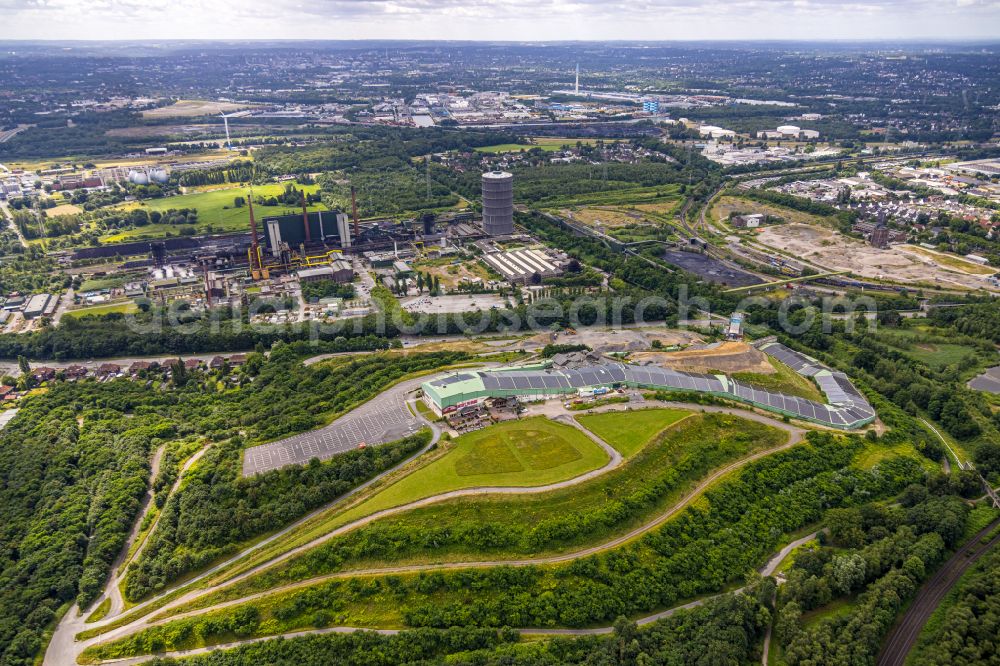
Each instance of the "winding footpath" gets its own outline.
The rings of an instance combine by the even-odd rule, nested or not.
[[[441,432],[438,427],[421,416],[433,435],[428,444],[396,466],[372,478],[329,503],[304,516],[294,523],[249,547],[230,558],[206,570],[185,582],[184,586],[194,585],[228,567],[261,548],[287,535],[332,507],[367,489],[374,484],[407,465],[431,449],[439,441]],[[100,621],[88,624],[82,611],[75,605],[65,613],[55,630],[45,653],[43,666],[64,666],[75,663],[78,656],[88,646],[107,639],[107,633],[85,641],[77,641],[75,637],[80,632],[105,625],[115,621],[117,617],[110,614]],[[168,590],[130,608],[127,612],[135,612],[152,605],[174,591]],[[123,547],[126,554],[132,545],[132,539]],[[105,596],[114,594],[111,590],[105,589]],[[137,621],[125,626],[130,627],[141,623]]]
[[[119,587],[121,576],[124,570],[129,550],[141,531],[141,526],[152,505],[154,483],[159,474],[163,456],[166,448],[166,443],[156,449],[151,462],[149,480],[147,484],[147,491],[142,500],[137,518],[128,536],[121,552],[113,563],[109,574],[109,578],[105,585],[105,593],[94,604],[94,608],[110,596],[111,602],[108,614],[113,615],[120,613],[124,605],[120,593]]]
[[[121,558],[123,562],[117,562],[112,571],[113,578],[106,591],[110,595],[111,605],[108,615],[112,617],[117,616],[123,612],[125,604],[121,591],[121,587],[129,567],[133,562],[137,561],[147,545],[159,521],[160,514],[158,513],[145,536],[129,558],[128,550],[124,550]],[[214,444],[211,441],[187,459],[178,471],[177,478],[170,488],[168,496],[176,492],[180,486],[185,475],[209,449]],[[139,531],[147,513],[151,508],[149,501],[140,515],[127,542],[130,549],[139,535]],[[155,460],[157,471],[150,475],[150,485],[148,496],[151,501],[153,494],[152,485],[158,475],[160,459]],[[158,452],[162,458],[163,446]]]
[[[806,430],[750,411],[726,407],[694,405],[682,403],[657,403],[639,408],[673,407],[699,412],[725,413],[760,422],[785,431],[789,436],[785,443],[744,457],[716,470],[669,508],[645,523],[614,539],[576,551],[552,556],[515,560],[498,560],[408,565],[341,572],[298,582],[154,621],[146,615],[87,640],[75,641],[75,635],[84,629],[101,627],[115,621],[121,613],[111,614],[99,622],[85,625],[78,611],[71,609],[60,624],[45,656],[44,666],[71,664],[86,647],[128,636],[148,626],[162,624],[176,619],[205,613],[229,606],[343,577],[451,569],[509,566],[515,567],[566,562],[617,547],[654,529],[677,514],[720,478],[753,461],[791,447],[801,442]],[[542,486],[526,487],[476,487],[447,492],[377,512],[348,523],[309,542],[284,552],[216,585],[190,590],[155,609],[158,615],[235,584],[328,541],[379,519],[436,503],[462,497],[505,494],[514,495],[543,493],[580,484],[613,470],[625,462],[620,453],[565,413],[549,413],[543,404],[538,411],[553,419],[579,428],[608,454],[609,460],[604,466],[570,479]],[[189,587],[230,566],[266,545],[289,534],[307,521],[341,503],[406,465],[439,441],[440,432],[434,424],[419,416],[433,432],[431,442],[414,456],[292,524],[275,534],[202,573],[183,585]],[[589,629],[522,629],[523,633],[582,635],[609,632],[611,627]],[[681,609],[700,605],[711,596],[640,619],[640,624],[656,621]],[[228,645],[174,653],[169,656],[186,656],[276,637],[272,636]],[[788,546],[761,571],[769,576],[783,557],[807,537]],[[177,591],[172,589],[133,607],[129,612],[135,612],[158,602]],[[298,632],[285,636],[364,630],[360,628],[336,627],[321,630]],[[590,411],[597,412],[622,410],[626,405],[612,404]],[[112,662],[123,664],[141,663],[153,657],[145,656]],[[391,629],[381,633],[395,633]]]
[[[319,629],[295,631],[277,635],[253,638],[198,648],[125,658],[106,660],[98,663],[119,666],[130,666],[145,663],[155,658],[182,658],[206,654],[220,650],[225,650],[281,638],[288,639],[313,635],[344,634],[362,631],[384,635],[394,635],[406,630],[338,626]],[[741,594],[745,588],[741,587],[734,590],[704,597],[636,619],[636,625],[643,626],[671,616],[678,612],[700,606],[710,601],[732,594]],[[519,633],[526,636],[572,636],[607,635],[614,631],[613,625],[593,628],[579,629],[535,628],[518,629]],[[815,539],[819,535],[817,531],[789,543],[770,559],[759,571],[765,577],[773,574],[789,554],[798,547]]]

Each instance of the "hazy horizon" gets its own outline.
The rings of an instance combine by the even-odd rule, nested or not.
[[[1000,39],[1000,3],[996,0],[955,0],[949,3],[934,3],[923,0],[881,0],[875,3],[852,0],[743,0],[707,3],[684,0],[652,0],[630,3],[599,3],[592,0],[550,0],[546,2],[503,0],[486,5],[444,0],[333,0],[307,5],[289,0],[274,0],[266,4],[252,0],[186,0],[154,7],[134,0],[105,0],[96,4],[77,0],[0,0],[6,20],[0,30],[0,40],[39,41],[230,40],[345,40],[410,40],[545,42],[564,41],[979,41]]]

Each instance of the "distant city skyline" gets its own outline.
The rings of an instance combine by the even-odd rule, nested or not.
[[[635,2],[598,2],[594,0],[497,0],[491,3],[459,2],[455,0],[320,0],[311,4],[290,0],[189,0],[152,4],[135,0],[0,0],[4,21],[0,27],[0,39],[68,39],[103,40],[155,39],[408,39],[544,41],[565,40],[731,40],[735,39],[762,40],[990,40],[1000,38],[1000,3],[996,0],[953,0],[944,3],[919,0],[745,0],[698,2],[691,0],[642,0]]]

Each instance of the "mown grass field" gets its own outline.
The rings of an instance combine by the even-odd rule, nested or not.
[[[578,422],[613,447],[627,458],[631,457],[667,428],[691,415],[690,411],[674,409],[645,409],[632,411],[615,411],[598,414],[588,414],[575,417]]]
[[[225,189],[155,199],[124,205],[125,209],[143,208],[149,212],[157,211],[162,212],[172,209],[194,209],[198,211],[198,222],[194,225],[180,225],[152,224],[109,234],[100,240],[104,243],[115,243],[138,239],[163,237],[169,232],[176,235],[181,228],[193,226],[198,233],[211,232],[242,231],[249,228],[249,208],[245,206],[237,208],[234,204],[235,197],[249,198],[249,187],[230,187]],[[254,209],[259,229],[263,227],[259,224],[265,216],[286,214],[286,212],[301,213],[301,208],[293,206],[265,206],[255,205]],[[254,196],[279,196],[284,190],[284,184],[275,183],[253,187]],[[303,189],[309,194],[317,192],[319,185],[296,185],[296,189]],[[309,206],[308,211],[327,210],[324,205]]]
[[[329,541],[329,546],[344,554],[323,559],[336,564],[321,566],[311,563],[309,551],[222,590],[170,611],[169,615],[272,589],[277,586],[335,571],[346,571],[392,565],[553,555],[601,542],[630,531],[677,502],[711,471],[754,452],[778,446],[788,440],[785,431],[728,414],[694,413],[687,418],[677,410],[642,410],[645,426],[636,426],[627,438],[634,443],[645,433],[648,443],[618,468],[578,485],[537,494],[476,496],[455,499],[386,517]],[[515,543],[497,543],[486,549],[462,543],[426,544],[421,548],[404,548],[400,541],[384,556],[365,555],[366,549],[358,547],[372,534],[426,533],[444,528],[456,533],[471,526],[496,525],[524,535]],[[586,527],[550,540],[538,540],[534,533],[548,524],[562,521]],[[327,522],[326,531],[346,523],[353,516],[345,513]],[[249,562],[215,579],[227,580],[253,564]],[[627,503],[636,508],[629,514],[623,514],[620,507]],[[300,545],[297,538],[286,547]],[[612,428],[610,419],[600,424]]]
[[[562,196],[554,196],[537,203],[541,207],[557,214],[559,208],[575,206],[592,206],[596,205],[634,207],[649,214],[665,214],[660,211],[672,211],[683,198],[680,194],[678,185],[671,184],[652,187],[641,187],[602,191]],[[655,207],[662,210],[654,210],[650,207]]]
[[[105,598],[85,620],[85,623],[94,623],[103,619],[107,614],[110,609],[111,603],[111,598]]]
[[[903,245],[902,249],[930,259],[937,264],[943,267],[951,268],[964,273],[976,275],[991,275],[997,272],[996,267],[984,266],[979,264],[965,259],[956,255],[931,250],[922,247],[910,245]]]
[[[573,427],[559,424],[540,417],[502,423],[458,437],[451,444],[447,454],[409,475],[345,515],[345,521],[425,497],[463,488],[482,486],[539,486],[571,478],[600,467],[608,461],[607,454],[584,434]]]
[[[868,442],[865,447],[854,459],[852,466],[858,469],[867,470],[871,469],[881,462],[894,457],[907,457],[916,460],[931,474],[941,472],[941,465],[937,462],[931,460],[920,454],[910,442],[901,442],[891,445],[886,445],[881,442]]]
[[[476,152],[491,153],[520,152],[522,150],[526,151],[535,148],[539,148],[547,152],[553,152],[561,150],[563,146],[575,147],[578,142],[584,145],[595,145],[598,139],[587,139],[548,137],[538,137],[531,139],[532,143],[516,143],[500,144],[475,148]],[[617,142],[613,139],[607,139],[603,141],[608,144]]]
[[[68,215],[75,215],[83,212],[83,209],[73,204],[67,203],[62,203],[52,208],[46,209],[45,212],[46,216],[50,217],[56,217]]]
[[[143,111],[141,115],[145,118],[162,118],[179,117],[218,116],[222,113],[228,113],[246,108],[250,105],[211,101],[212,100],[177,100],[173,104]],[[218,123],[222,123],[221,118]]]
[[[938,370],[961,361],[968,356],[980,353],[971,340],[955,339],[954,335],[937,329],[909,324],[901,328],[880,327],[877,334],[881,341],[897,349],[917,362],[925,364],[934,370]],[[995,357],[990,355],[988,359],[983,359],[974,367],[985,368]],[[941,342],[942,338],[951,341]]]
[[[224,642],[234,637],[261,637],[306,628],[342,625],[393,628],[423,624],[421,613],[432,612],[439,606],[461,609],[479,603],[489,589],[502,589],[508,584],[524,589],[531,596],[558,588],[561,576],[583,578],[589,575],[589,569],[576,569],[576,564],[557,564],[526,569],[498,567],[483,575],[463,577],[464,573],[379,575],[364,574],[345,580],[315,581],[304,587],[275,593],[238,605],[148,628],[135,635],[102,647],[88,649],[84,660],[116,658],[154,649],[180,649]],[[568,620],[524,620],[532,626],[592,626],[570,615]],[[626,556],[632,552],[626,549],[620,562],[609,555],[608,566],[626,576],[635,563]],[[698,509],[690,508],[676,519],[688,524],[698,521]],[[694,592],[681,592],[685,600],[695,596]],[[505,623],[516,627],[520,619]],[[587,567],[588,562],[584,559],[579,566]],[[600,576],[605,572],[600,569],[593,576]],[[493,617],[487,614],[484,624]],[[565,612],[574,613],[572,606]]]

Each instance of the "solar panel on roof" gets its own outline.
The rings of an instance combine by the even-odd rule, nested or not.
[[[462,373],[463,374],[449,375],[434,380],[430,383],[435,386],[443,387],[455,383],[473,378],[473,375]]]
[[[429,382],[435,386],[444,386],[479,376],[487,390],[518,391],[564,389],[603,385],[615,382],[629,382],[644,386],[727,393],[738,399],[832,425],[847,426],[870,419],[875,415],[872,407],[844,373],[815,365],[815,361],[780,344],[772,344],[765,349],[766,353],[784,362],[801,374],[820,373],[816,378],[817,383],[832,405],[826,405],[795,396],[789,396],[730,379],[723,381],[713,374],[679,371],[653,366],[636,366],[621,364],[597,364],[558,371],[550,370],[505,370],[494,373],[464,373],[438,378]]]

